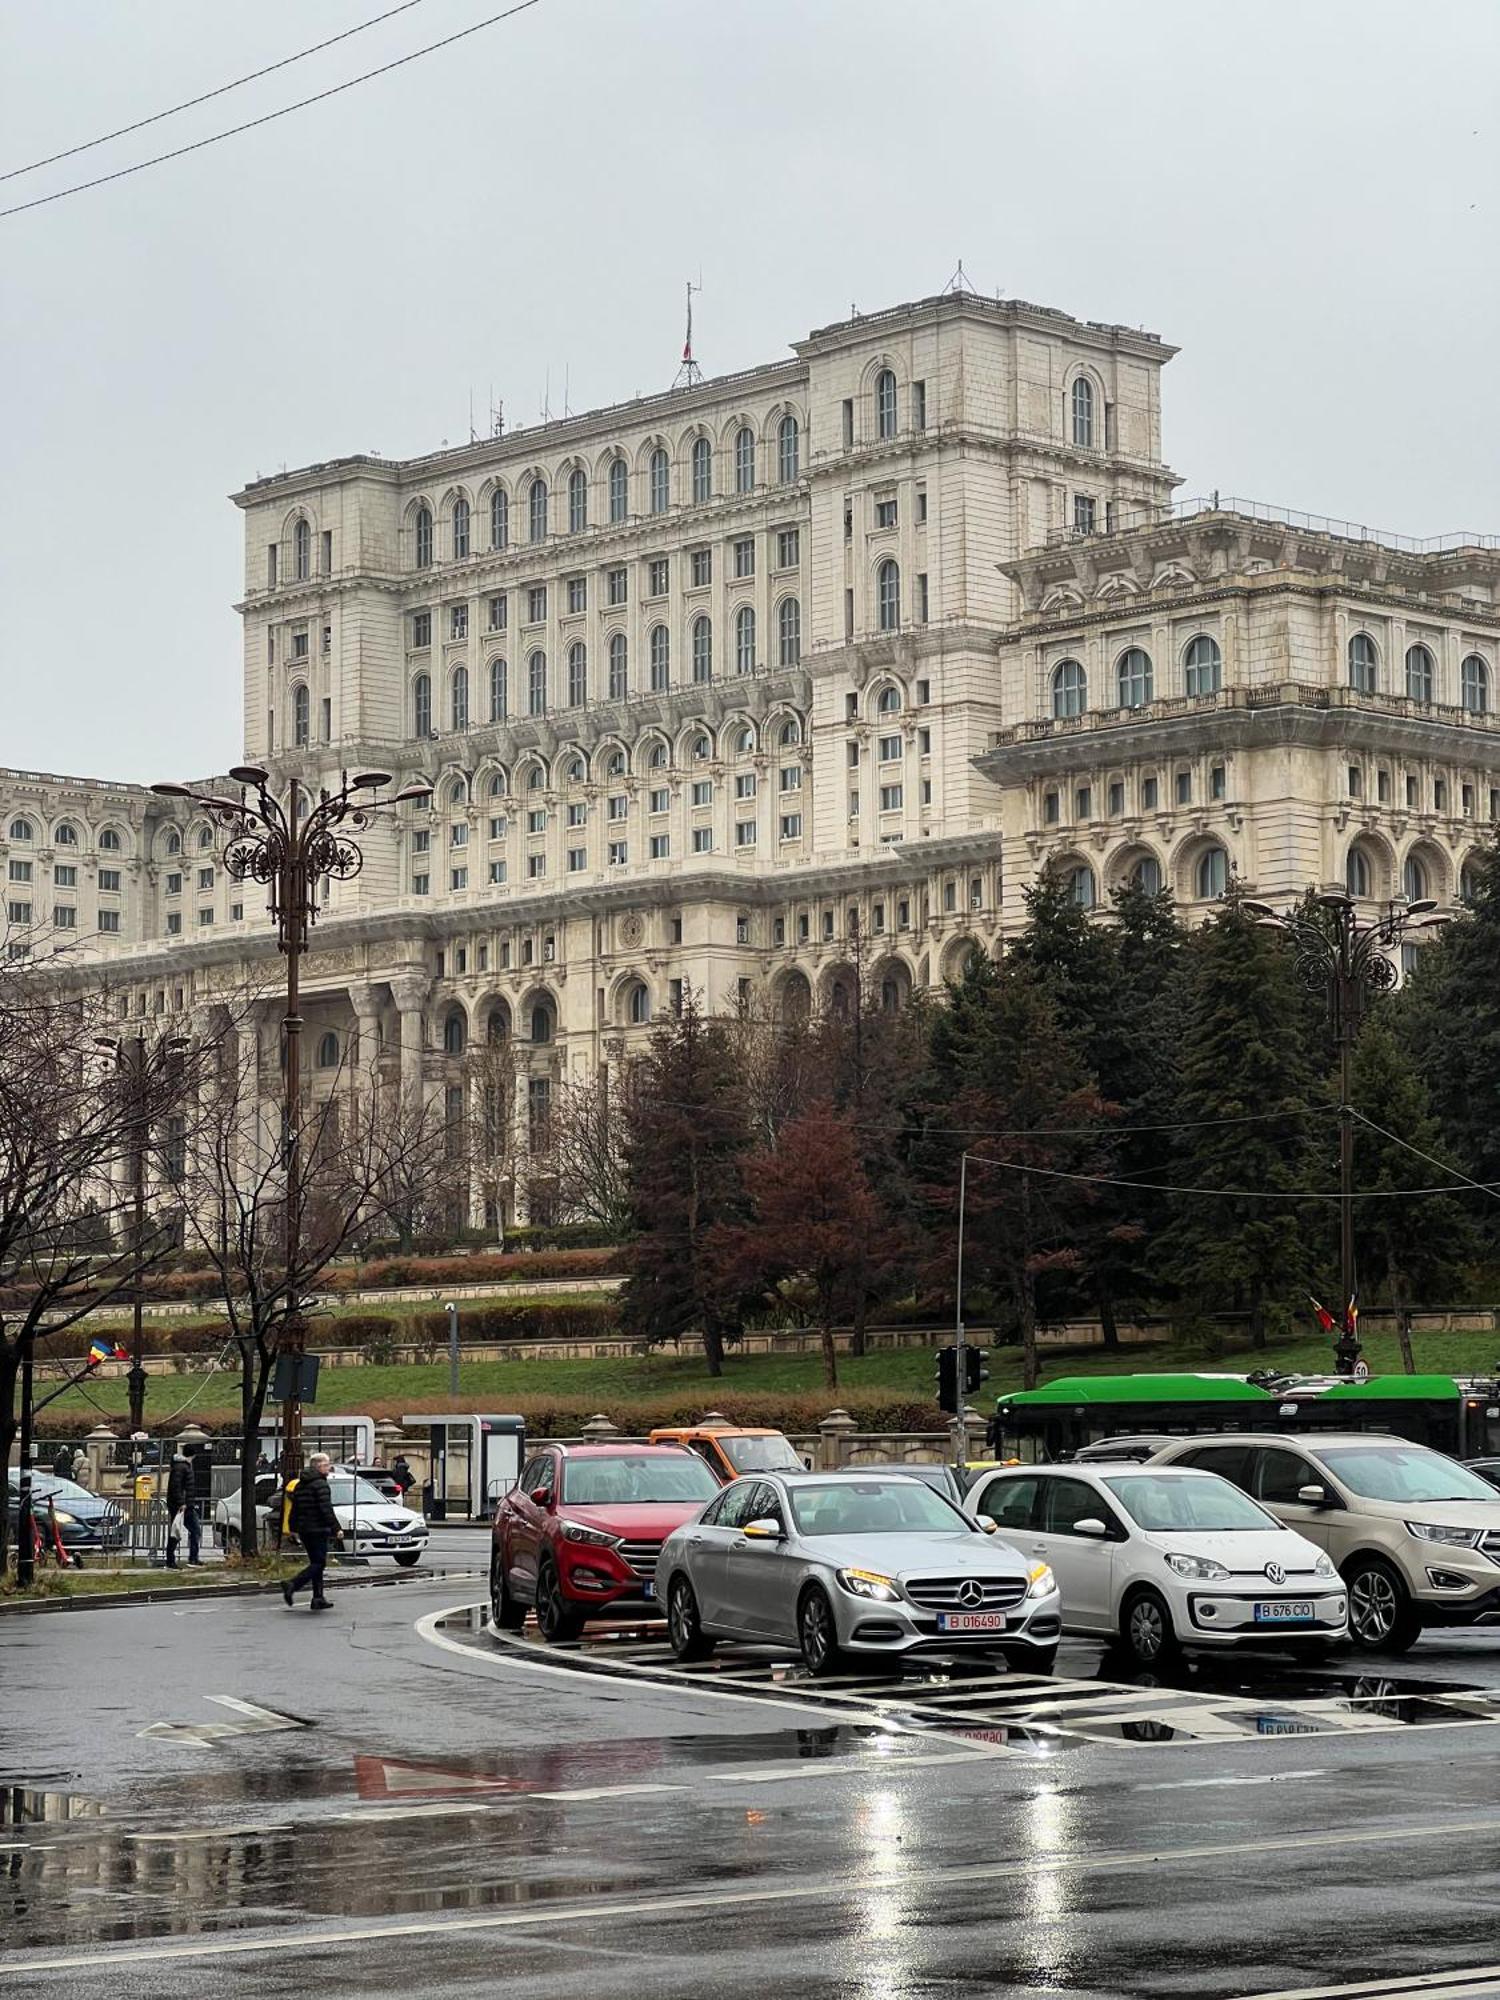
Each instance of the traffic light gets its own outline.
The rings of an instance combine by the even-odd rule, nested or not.
[[[959,1407],[957,1380],[957,1349],[951,1346],[939,1348],[935,1357],[938,1388],[937,1400],[940,1408],[950,1415],[957,1415]]]
[[[971,1345],[965,1345],[965,1396],[974,1395],[989,1375],[988,1365],[981,1350]]]

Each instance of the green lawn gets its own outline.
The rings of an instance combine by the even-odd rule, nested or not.
[[[934,1365],[932,1349],[882,1350],[859,1360],[841,1356],[839,1388],[824,1390],[819,1356],[729,1357],[722,1378],[710,1378],[700,1356],[666,1354],[593,1360],[512,1359],[464,1362],[457,1409],[506,1411],[518,1397],[585,1399],[608,1414],[614,1401],[701,1397],[704,1410],[728,1393],[826,1397],[829,1408],[854,1391],[926,1400],[934,1393]],[[1043,1380],[1071,1374],[1201,1369],[1240,1373],[1265,1364],[1308,1373],[1331,1369],[1330,1343],[1313,1336],[1264,1350],[1240,1349],[1213,1355],[1182,1346],[1130,1347],[1113,1356],[1097,1348],[1043,1354]],[[414,1409],[447,1403],[447,1360],[432,1364],[323,1369],[318,1405],[325,1412]],[[1493,1372],[1500,1357],[1500,1335],[1456,1332],[1419,1335],[1414,1339],[1419,1370],[1472,1375]],[[222,1418],[237,1408],[234,1376],[153,1376],[148,1391],[148,1417],[176,1410],[199,1392],[190,1413]],[[128,1403],[123,1379],[90,1383],[87,1397],[72,1391],[51,1407],[74,1422],[124,1414]],[[975,1406],[986,1407],[990,1396],[1020,1385],[1019,1353],[1004,1348],[990,1358],[990,1377]],[[1373,1373],[1398,1372],[1400,1364],[1395,1336],[1373,1335],[1363,1343]]]

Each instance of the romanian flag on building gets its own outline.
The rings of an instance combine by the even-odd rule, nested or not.
[[[88,1355],[88,1366],[93,1367],[110,1360],[124,1360],[129,1358],[126,1350],[116,1342],[96,1337],[91,1343]]]

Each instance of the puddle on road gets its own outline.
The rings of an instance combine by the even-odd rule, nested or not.
[[[106,1809],[100,1801],[61,1787],[63,1780],[58,1774],[48,1774],[45,1779],[22,1781],[8,1775],[0,1775],[0,1829],[33,1828],[102,1817]]]

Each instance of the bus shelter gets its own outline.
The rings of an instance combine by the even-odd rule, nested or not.
[[[488,1517],[502,1495],[517,1483],[525,1451],[525,1421],[520,1415],[487,1414],[435,1417],[429,1414],[403,1416],[403,1428],[409,1438],[429,1442],[432,1474],[423,1496],[425,1513],[433,1520]]]

